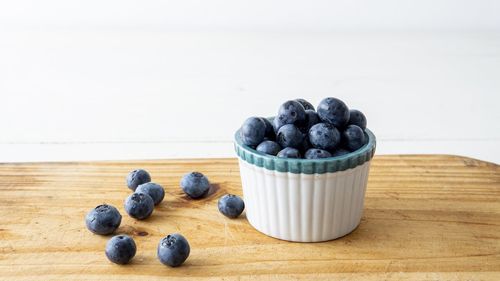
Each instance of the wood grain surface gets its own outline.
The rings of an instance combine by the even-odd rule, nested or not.
[[[364,215],[360,225],[353,233],[337,240],[320,243],[292,243],[268,237],[254,230],[248,223],[245,216],[232,220],[220,215],[216,206],[218,197],[226,193],[241,194],[239,171],[236,159],[219,159],[107,162],[19,164],[0,164],[0,280],[167,280],[185,279],[202,280],[253,280],[257,277],[264,280],[500,280],[500,166],[468,158],[438,155],[430,156],[408,155],[404,156],[376,156],[373,161],[366,197]],[[138,247],[137,254],[130,265],[120,266],[110,263],[104,255],[105,244],[109,237],[94,235],[85,228],[84,217],[89,210],[101,203],[113,204],[123,215],[122,225],[117,232],[132,235]],[[137,222],[124,212],[123,201],[130,192],[125,185],[125,175],[134,168],[144,168],[150,172],[154,181],[166,188],[166,199],[155,210],[151,218]],[[160,238],[172,232],[179,232],[185,235],[191,244],[191,255],[183,266],[176,268],[165,267],[156,259],[156,248]],[[205,173],[213,184],[213,190],[207,198],[200,200],[189,200],[178,188],[181,175],[193,169]]]

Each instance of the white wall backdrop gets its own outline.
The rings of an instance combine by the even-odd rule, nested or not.
[[[274,115],[281,102],[302,96],[316,104],[325,96],[336,96],[366,113],[369,126],[379,139],[378,153],[439,153],[463,155],[500,163],[500,22],[498,1],[175,1],[0,1],[0,161],[42,161],[233,156],[232,135],[246,117],[254,115]]]
[[[498,29],[500,22],[499,14],[500,4],[497,0],[322,0],[207,0],[152,0],[148,1],[136,0],[47,0],[43,1],[33,0],[1,0],[0,5],[0,23],[14,28],[33,27],[73,29],[102,28],[134,28],[184,30],[208,30],[213,29],[236,30],[258,30],[262,31],[279,30],[295,31],[300,30],[405,30],[456,30]]]

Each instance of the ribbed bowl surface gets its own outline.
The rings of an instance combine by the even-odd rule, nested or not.
[[[316,160],[296,159],[285,159],[260,153],[249,147],[242,144],[237,131],[235,138],[235,149],[238,157],[247,217],[251,225],[264,234],[280,239],[299,242],[315,242],[331,240],[348,234],[358,226],[362,216],[365,195],[370,165],[376,146],[375,137],[371,131],[365,130],[369,140],[366,145],[355,152],[343,156]]]

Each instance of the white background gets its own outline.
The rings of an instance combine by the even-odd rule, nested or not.
[[[0,162],[203,157],[232,157],[232,135],[247,116],[273,116],[280,104],[287,99],[304,97],[316,105],[325,96],[341,97],[350,107],[362,110],[368,116],[368,126],[378,137],[377,153],[436,153],[464,155],[498,163],[500,159],[500,1],[153,1],[0,1]]]

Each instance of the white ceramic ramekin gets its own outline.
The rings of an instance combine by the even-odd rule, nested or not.
[[[239,159],[239,164],[247,217],[251,225],[259,231],[269,236],[285,240],[300,242],[315,242],[331,240],[341,237],[351,232],[359,225],[362,215],[366,188],[371,160],[375,151],[376,143],[375,137],[372,132],[367,129],[366,134],[369,140],[367,144],[358,150],[347,155],[331,158],[310,160],[302,159],[286,159],[268,155],[259,152],[241,143],[238,131],[235,135],[235,149]]]

